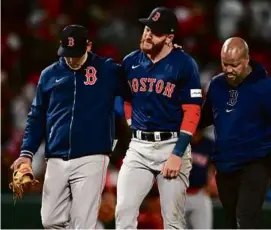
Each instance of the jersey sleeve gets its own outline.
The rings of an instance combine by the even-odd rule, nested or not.
[[[46,73],[47,72],[43,71],[40,78],[39,82],[37,86],[35,98],[33,100],[30,111],[27,117],[26,127],[25,130],[22,142],[21,148],[21,152],[20,156],[26,156],[32,158],[33,156],[37,151],[44,137],[45,132],[46,120],[46,114],[48,106],[48,100],[46,94],[43,89],[44,87],[44,80]]]
[[[184,71],[180,74],[179,78],[180,80],[180,98],[181,104],[194,104],[201,105],[202,101],[202,93],[200,81],[200,77],[198,67],[194,59],[190,57],[184,67]]]
[[[115,99],[115,104],[114,106],[115,110],[115,114],[117,117],[121,117],[123,118],[125,117],[124,113],[125,115],[124,110],[124,102],[122,97],[118,96]]]

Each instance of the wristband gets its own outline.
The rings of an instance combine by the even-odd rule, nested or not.
[[[173,153],[173,154],[178,156],[181,157],[183,156],[187,147],[191,140],[192,136],[193,135],[186,134],[188,133],[180,132],[180,135],[174,148]]]

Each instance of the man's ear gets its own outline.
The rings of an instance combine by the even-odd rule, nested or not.
[[[90,52],[92,48],[92,42],[89,42],[87,46],[87,52]]]
[[[250,59],[248,55],[244,60],[246,68],[247,67],[248,67]]]
[[[171,45],[172,45],[174,37],[174,36],[175,35],[171,34],[169,35],[168,35],[166,40],[166,44]]]

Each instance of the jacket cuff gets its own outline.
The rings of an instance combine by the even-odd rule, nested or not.
[[[26,150],[22,150],[20,154],[20,157],[27,157],[31,159],[33,158],[34,153],[33,153],[30,151]]]

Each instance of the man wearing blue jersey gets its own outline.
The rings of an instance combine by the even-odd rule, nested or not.
[[[126,83],[119,78],[121,67],[109,59],[100,57],[91,52],[91,43],[86,28],[78,25],[70,25],[65,28],[61,34],[60,45],[58,52],[59,60],[43,70],[37,88],[37,92],[28,115],[25,133],[23,138],[20,157],[14,163],[11,168],[16,170],[22,162],[31,165],[32,157],[37,151],[44,137],[46,141],[46,147],[45,158],[47,158],[47,165],[43,190],[41,214],[42,223],[45,228],[95,229],[101,197],[104,186],[109,159],[108,155],[111,151],[114,137],[114,98],[120,91],[124,91],[121,86]]]
[[[211,81],[203,108],[201,121],[199,127],[203,128],[213,124],[215,129],[215,151],[212,156],[217,172],[216,177],[219,195],[225,211],[227,220],[230,228],[258,228],[261,209],[270,181],[269,175],[271,166],[271,79],[267,74],[266,70],[259,64],[249,58],[249,50],[248,46],[244,40],[235,36],[225,41],[221,51],[221,61],[223,72],[215,77]]]
[[[182,50],[173,48],[172,44],[177,27],[177,18],[171,10],[161,7],[153,10],[148,18],[139,20],[145,27],[141,40],[140,49],[131,53],[124,58],[123,68],[132,90],[131,108],[132,106],[131,123],[133,137],[125,157],[119,174],[117,188],[116,229],[136,229],[140,205],[152,187],[155,179],[157,181],[160,197],[162,213],[165,228],[171,228],[180,229],[184,228],[184,210],[186,191],[189,184],[189,175],[191,168],[191,149],[189,143],[199,121],[201,100],[201,91],[198,68],[196,62]]]

